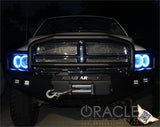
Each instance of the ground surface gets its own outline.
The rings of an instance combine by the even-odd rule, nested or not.
[[[115,126],[120,126],[124,127],[125,126],[130,126],[126,121],[124,118],[116,120],[91,120],[83,121],[80,113],[80,108],[58,108],[56,107],[52,108],[47,107],[49,106],[44,106],[40,109],[40,113],[38,121],[36,125],[34,126],[39,127],[64,127],[69,126],[73,127],[78,126]],[[14,126],[10,117],[9,106],[9,92],[6,90],[2,97],[1,102],[1,127],[14,127]],[[136,103],[144,104],[146,109],[151,109],[152,107],[151,105],[152,101],[152,97],[153,96],[149,95],[144,98],[137,101]],[[160,126],[160,122],[157,122],[150,125],[149,126],[159,127]]]

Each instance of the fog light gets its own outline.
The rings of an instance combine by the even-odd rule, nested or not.
[[[15,84],[19,84],[20,83],[19,79],[15,79],[14,82]]]
[[[134,82],[134,85],[138,85],[139,84],[139,80],[134,80],[133,84]]]
[[[148,83],[148,78],[143,78],[143,83]]]
[[[25,86],[29,86],[30,82],[27,80],[25,80],[24,83]]]

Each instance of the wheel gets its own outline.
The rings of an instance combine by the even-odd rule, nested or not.
[[[10,106],[10,112],[13,123],[17,126],[33,126],[36,122],[38,117],[39,111],[38,105],[36,104],[34,104],[33,98],[30,96],[26,94],[25,94],[18,90],[13,88],[11,88]]]
[[[133,100],[131,99],[126,99],[125,102],[125,106],[127,106],[127,114],[131,116],[127,118],[126,119],[126,120],[130,125],[135,126],[141,126],[142,125],[137,118],[137,117],[133,117],[131,111],[132,113],[131,108],[132,104],[133,106]],[[138,112],[138,110],[136,114],[137,114],[138,117]]]
[[[160,115],[160,103],[159,90],[160,86],[159,88],[160,78],[159,77],[160,75],[159,74],[160,70],[159,70],[157,71],[156,71],[154,75],[156,76],[154,76],[153,89],[153,114],[155,117],[159,117]]]
[[[135,126],[145,126],[153,124],[151,123],[150,123],[146,125],[142,124],[138,119],[137,116],[138,118],[138,111],[136,108],[136,112],[133,113],[136,113],[135,116],[132,116],[133,111],[132,113],[131,108],[127,108],[127,114],[131,117],[126,118],[127,121],[130,125]],[[130,107],[134,105],[132,103],[127,103],[129,104],[126,106]]]
[[[142,126],[142,123],[139,122],[137,118],[133,117],[129,117],[131,118],[127,118],[127,121],[130,125],[135,126]]]
[[[0,62],[0,69],[1,79],[0,92],[1,97],[2,96],[4,92],[5,88],[5,81],[3,68]]]

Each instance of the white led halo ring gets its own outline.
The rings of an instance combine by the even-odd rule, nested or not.
[[[23,55],[20,60],[20,63],[21,67],[26,69],[27,68],[28,68],[27,64],[25,67],[22,63],[22,60],[25,58],[27,58],[27,55]]]
[[[148,55],[146,55],[146,54],[142,56],[143,60],[143,67],[148,67],[150,63],[150,59]],[[144,59],[146,58],[147,60],[147,64],[144,63]]]
[[[138,57],[140,58],[142,62],[141,63],[140,65],[136,65],[135,63],[135,67],[138,68],[139,68],[143,66],[143,58],[140,54],[136,54],[135,57],[135,58]]]
[[[16,68],[20,68],[21,66],[21,62],[20,62],[18,66],[17,64],[17,59],[19,59],[21,61],[21,57],[17,55],[15,57],[14,55],[13,64]]]

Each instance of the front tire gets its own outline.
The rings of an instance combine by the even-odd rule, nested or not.
[[[10,106],[10,110],[11,116],[13,123],[17,126],[33,126],[36,122],[38,118],[39,110],[38,106],[37,105],[33,103],[33,98],[30,96],[26,94],[25,94],[18,90],[13,88],[11,88]]]

